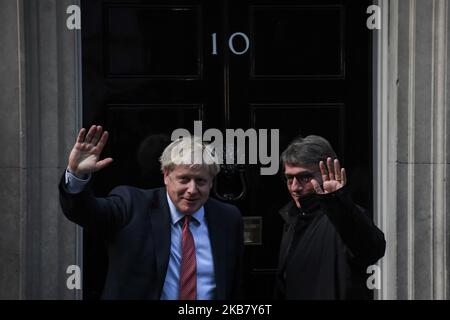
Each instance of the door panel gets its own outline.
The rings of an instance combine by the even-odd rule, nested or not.
[[[270,77],[283,79],[290,78],[343,78],[345,70],[344,43],[344,5],[326,5],[320,6],[298,5],[251,5],[249,9],[249,16],[250,38],[252,39],[251,78],[260,78],[265,79]]]
[[[201,30],[201,6],[182,6],[139,4],[105,4],[104,9],[105,25],[107,26],[105,31],[106,77],[122,77],[171,78],[175,77],[195,79],[200,79],[202,74],[203,59],[201,49],[202,45]],[[174,26],[182,26],[182,28],[174,28]]]

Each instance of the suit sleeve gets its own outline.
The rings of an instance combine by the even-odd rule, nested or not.
[[[244,257],[244,253],[243,220],[240,211],[236,208],[237,213],[236,232],[236,250],[237,254],[235,278],[233,283],[233,287],[231,295],[231,299],[238,299],[240,300],[244,298],[243,285],[243,277],[244,267],[243,263]]]
[[[129,190],[125,187],[118,187],[111,191],[107,198],[96,198],[88,185],[82,192],[75,194],[68,193],[65,183],[65,175],[63,175],[59,184],[59,194],[61,207],[65,216],[71,221],[92,232],[94,232],[103,238],[108,238],[123,227],[129,220],[129,216],[131,211],[129,207],[130,199]]]
[[[344,243],[350,250],[356,261],[366,265],[370,265],[376,263],[380,258],[384,256],[386,245],[384,234],[371,220],[367,211],[361,207],[357,206],[352,200],[347,187],[343,187],[335,192],[328,194],[318,196],[322,208],[336,228]]]

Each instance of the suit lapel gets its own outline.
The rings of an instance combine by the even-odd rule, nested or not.
[[[152,204],[151,213],[150,215],[152,227],[152,234],[156,258],[156,264],[157,286],[159,290],[158,295],[155,299],[159,299],[162,291],[169,260],[171,236],[170,213],[165,192],[165,188],[160,188],[156,193],[157,195]]]
[[[211,201],[207,201],[204,206],[205,210],[205,215],[208,225],[208,230],[211,243],[212,252],[214,263],[214,268],[215,274],[217,299],[221,300],[226,298],[226,286],[227,282],[226,275],[226,258],[227,246],[225,230],[223,223],[219,217],[221,216],[215,210],[214,206],[211,205]]]

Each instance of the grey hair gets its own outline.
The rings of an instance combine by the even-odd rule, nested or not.
[[[175,140],[165,148],[160,158],[161,168],[162,173],[166,170],[170,172],[178,165],[188,165],[192,168],[197,168],[201,166],[206,166],[212,177],[216,176],[220,170],[219,160],[216,154],[210,146],[205,144],[199,137],[185,136]]]
[[[294,139],[282,153],[280,159],[280,164],[284,173],[285,164],[297,166],[312,165],[318,165],[320,161],[325,161],[330,156],[333,160],[337,157],[335,152],[328,141],[323,137],[315,135],[310,135],[306,137]]]

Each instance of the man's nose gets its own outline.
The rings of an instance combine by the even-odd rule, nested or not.
[[[192,179],[188,184],[188,187],[187,192],[191,194],[195,194],[197,191],[197,185],[195,181],[195,180]]]
[[[303,189],[303,185],[300,183],[299,182],[295,176],[292,181],[291,188],[296,191],[301,191]]]

